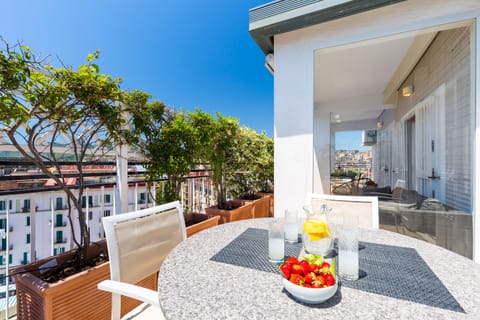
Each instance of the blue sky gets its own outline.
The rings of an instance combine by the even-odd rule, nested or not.
[[[362,131],[346,131],[344,132],[337,132],[335,136],[335,149],[338,150],[361,150],[359,151],[371,150],[371,147],[367,146],[361,146],[362,140]]]
[[[178,110],[193,110],[197,107],[209,113],[220,112],[224,115],[239,118],[242,124],[273,136],[273,78],[264,67],[264,55],[248,33],[248,9],[269,2],[264,0],[136,0],[50,0],[38,1],[17,0],[3,2],[0,23],[0,36],[11,45],[19,41],[43,56],[49,55],[52,63],[59,57],[65,65],[75,67],[86,62],[87,54],[99,49],[101,53],[99,63],[102,72],[124,79],[122,87],[127,90],[137,89],[150,93],[153,97]]]

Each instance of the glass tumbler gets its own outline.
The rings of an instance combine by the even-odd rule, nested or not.
[[[269,226],[268,235],[268,249],[269,261],[275,263],[283,262],[285,253],[284,225],[282,220],[276,219],[270,222]]]
[[[344,218],[343,225],[339,227],[338,238],[338,270],[339,276],[343,279],[351,281],[359,280],[359,261],[358,242],[359,244],[358,235],[358,217],[347,217],[349,218]]]
[[[298,231],[299,227],[298,222],[298,211],[294,209],[289,209],[285,210],[285,223],[284,227],[285,233],[285,241],[289,243],[297,243],[298,241]]]

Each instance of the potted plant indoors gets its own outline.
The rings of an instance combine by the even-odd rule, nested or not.
[[[90,312],[96,313],[103,309],[106,315],[110,315],[110,304],[105,302],[109,295],[96,289],[96,283],[109,277],[108,262],[92,268],[90,235],[82,202],[85,186],[85,176],[84,167],[86,162],[114,156],[113,147],[128,142],[129,135],[125,128],[124,114],[129,108],[125,98],[128,94],[120,90],[120,81],[104,74],[100,74],[98,65],[93,62],[98,58],[98,52],[88,55],[87,62],[76,70],[66,67],[56,68],[36,58],[30,48],[20,45],[10,46],[6,44],[0,51],[0,132],[16,149],[24,159],[29,161],[44,175],[55,182],[56,187],[66,194],[67,215],[72,236],[76,249],[62,255],[48,258],[13,270],[16,283],[18,312],[17,319],[59,319],[80,314],[88,318]],[[85,280],[78,275],[71,277],[67,273],[62,281],[50,284],[42,278],[46,270],[58,275],[68,269],[90,275],[90,279]],[[62,168],[65,163],[74,168],[77,183],[73,189],[67,182],[67,175]],[[67,280],[74,277],[84,288],[95,290],[85,294]],[[103,248],[97,252],[106,257],[105,246],[101,244],[94,249]],[[64,266],[68,259],[71,263],[69,269]],[[61,310],[61,315],[53,314]]]

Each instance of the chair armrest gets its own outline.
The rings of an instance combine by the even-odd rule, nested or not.
[[[160,307],[158,292],[150,289],[145,288],[135,285],[127,283],[111,280],[105,280],[98,283],[98,289],[125,296],[141,301],[154,306]]]

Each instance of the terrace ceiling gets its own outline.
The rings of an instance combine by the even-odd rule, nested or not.
[[[413,35],[400,38],[369,43],[361,43],[324,50],[318,50],[315,55],[315,107],[325,107],[333,114],[339,114],[342,122],[346,122],[355,120],[376,119],[384,109],[392,108],[394,106],[385,104],[384,92],[415,39]]]
[[[400,34],[386,38],[378,38],[365,43],[351,44],[347,46],[318,50],[315,55],[315,107],[323,106],[341,113],[342,121],[373,119],[379,116],[384,109],[392,108],[396,101],[397,91],[434,38],[436,33],[462,21],[457,17],[465,17],[463,21],[468,21],[478,10],[478,0],[424,0],[418,1],[385,0],[276,0],[250,10],[249,32],[260,48],[265,54],[274,53],[274,37],[281,34],[303,29],[310,31],[320,26],[317,30],[345,30],[344,26],[353,21],[362,26],[368,25],[368,19],[362,21],[362,16],[383,19],[403,17],[406,24],[424,26],[408,34]]]

